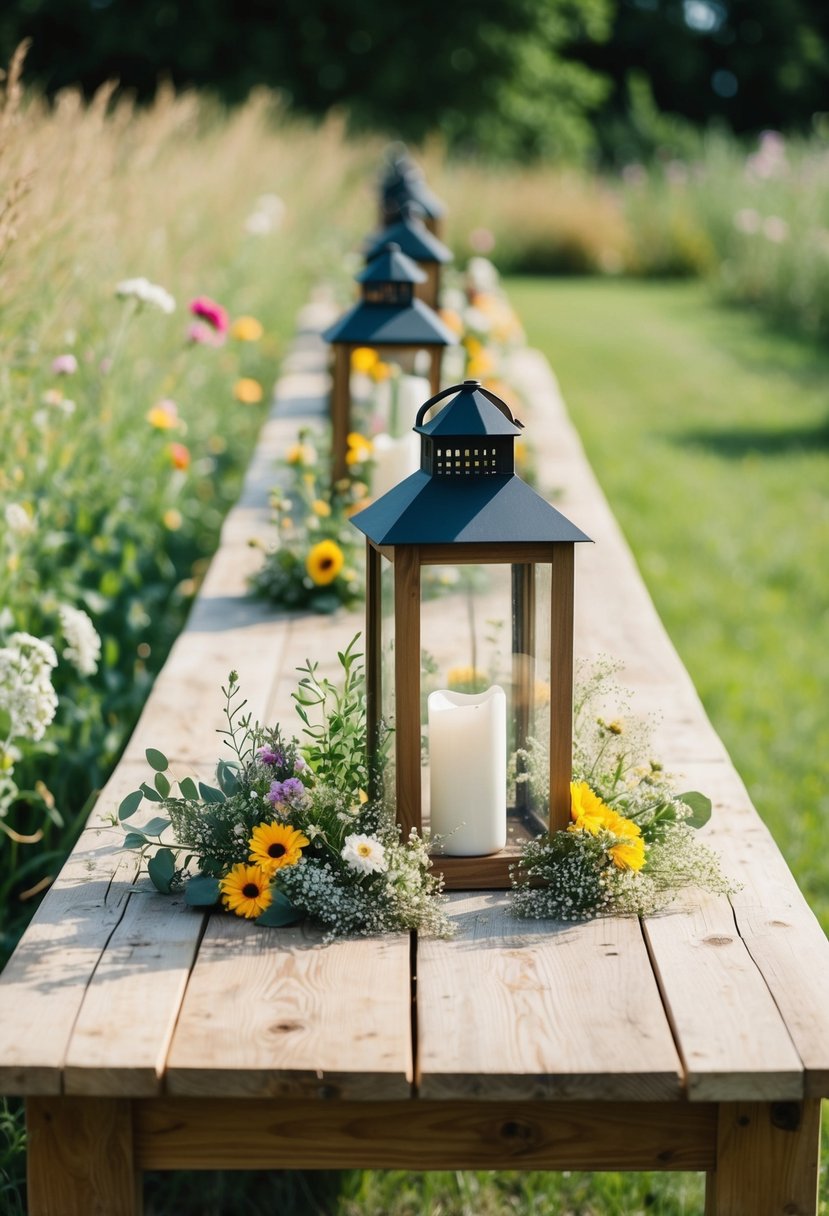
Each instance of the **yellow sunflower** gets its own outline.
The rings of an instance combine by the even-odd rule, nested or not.
[[[263,822],[253,829],[250,841],[250,861],[264,872],[271,875],[281,868],[294,865],[301,859],[301,849],[310,843],[307,837],[300,831],[287,824],[272,822]]]
[[[223,904],[237,915],[250,919],[255,919],[271,905],[273,897],[270,887],[271,876],[259,866],[238,863],[219,881]]]
[[[639,836],[624,841],[611,847],[608,852],[616,868],[637,871],[641,870],[645,863],[645,841]]]
[[[571,783],[571,818],[576,828],[584,829],[592,835],[597,835],[600,830],[608,827],[608,817],[616,815],[593,791],[586,782]]]
[[[342,550],[333,540],[328,539],[319,542],[310,549],[306,561],[306,571],[314,583],[318,586],[324,586],[333,582],[344,566],[344,556]]]

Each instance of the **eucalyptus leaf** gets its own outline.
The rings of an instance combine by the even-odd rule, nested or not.
[[[169,796],[171,787],[170,782],[166,776],[160,772],[156,772],[154,779],[154,785],[159,794],[165,799]]]
[[[144,783],[141,784],[140,789],[144,797],[153,802],[159,802],[163,801],[162,795],[157,792],[156,789]]]
[[[127,849],[143,848],[148,842],[142,831],[132,830],[126,833],[123,843],[123,847]]]
[[[193,907],[209,907],[218,904],[221,894],[220,890],[219,879],[205,874],[201,874],[193,877],[186,883],[184,891],[185,903]]]
[[[199,781],[198,789],[202,799],[208,803],[222,803],[226,801],[225,795],[221,790]]]
[[[162,894],[170,894],[176,867],[174,854],[170,849],[164,848],[158,850],[148,863],[148,874],[155,888]]]
[[[140,830],[147,836],[159,836],[166,828],[170,826],[170,821],[168,818],[159,816],[152,819],[145,824]]]
[[[133,815],[140,805],[144,797],[143,790],[139,789],[125,796],[118,808],[118,817],[120,821],[128,818]]]
[[[693,828],[701,828],[710,820],[712,812],[712,804],[710,799],[705,795],[697,791],[690,791],[677,796],[679,801],[690,808],[692,812],[692,816],[684,821]]]
[[[217,767],[217,777],[221,791],[227,796],[231,796],[237,793],[240,789],[240,785],[237,768],[235,765],[224,760],[220,760]]]
[[[197,800],[199,796],[198,789],[194,780],[188,776],[178,782],[180,792],[185,799],[192,800]]]
[[[170,766],[167,757],[157,749],[152,748],[148,748],[145,752],[146,759],[152,768],[158,772],[164,772]]]
[[[268,908],[257,917],[255,922],[257,926],[268,927],[285,927],[299,923],[304,918],[304,913],[293,905],[289,899],[281,892],[277,891],[274,895],[273,901]]]

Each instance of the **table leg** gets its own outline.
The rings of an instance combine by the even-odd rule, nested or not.
[[[721,1103],[719,1111],[717,1169],[708,1175],[705,1216],[814,1216],[817,1212],[818,1171],[820,1143],[820,1101],[809,1100],[801,1102],[753,1103]]]
[[[38,1097],[26,1101],[27,1136],[28,1216],[142,1216],[141,1176],[134,1164],[131,1103],[125,1100],[90,1098]]]

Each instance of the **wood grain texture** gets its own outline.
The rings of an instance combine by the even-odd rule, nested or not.
[[[108,941],[86,991],[73,1031],[64,1066],[64,1093],[121,1097],[144,1097],[159,1093],[167,1052],[201,934],[204,917],[193,909],[186,909],[182,897],[164,898],[158,895],[145,878],[130,895],[125,913]]]
[[[420,581],[419,547],[406,545],[398,548],[394,565],[395,663],[395,719],[392,745],[395,750],[396,812],[403,836],[407,838],[412,828],[421,829],[421,708],[420,685],[421,650]]]
[[[578,925],[518,920],[509,913],[506,897],[492,893],[450,897],[450,908],[458,936],[448,941],[420,941],[418,948],[417,995],[417,1054],[419,1095],[425,1099],[532,1099],[677,1100],[681,1094],[681,1071],[639,926],[636,919],[600,920]]]
[[[131,1107],[129,1102],[90,1098],[59,1099],[31,1098],[26,1102],[28,1209],[29,1216],[142,1216],[141,1180],[134,1163]]]
[[[722,1101],[738,1097],[756,1099],[798,1099],[803,1096],[803,1069],[785,1023],[757,967],[737,932],[729,900],[699,893],[683,907],[649,919],[644,926],[660,987],[686,1071],[688,1097],[693,1100]]]
[[[376,1100],[409,1096],[412,1079],[410,949],[409,934],[341,940],[323,946],[321,933],[306,925],[291,929],[263,929],[237,918],[216,914],[210,919],[183,1003],[168,1059],[166,1081],[168,1092],[179,1095],[351,1098]]]
[[[365,1103],[303,1101],[282,1104],[252,1099],[199,1100],[155,1099],[135,1104],[136,1159],[143,1169],[206,1168],[260,1168],[499,1169],[585,1169],[702,1170],[714,1167],[717,1127],[716,1108],[698,1104],[586,1102],[439,1102],[422,1101]]]
[[[818,1210],[818,1173],[820,1142],[820,1106],[817,1100],[801,1103],[725,1103],[720,1108],[716,1171],[708,1177],[706,1216],[815,1216]]]

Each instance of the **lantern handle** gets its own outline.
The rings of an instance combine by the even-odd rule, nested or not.
[[[474,386],[480,392],[503,413],[507,420],[523,430],[525,425],[516,417],[512,413],[508,405],[496,395],[482,386],[478,380],[468,380],[461,383],[450,386],[429,399],[419,408],[416,418],[414,429],[421,427],[426,414],[433,406],[452,394]]]

